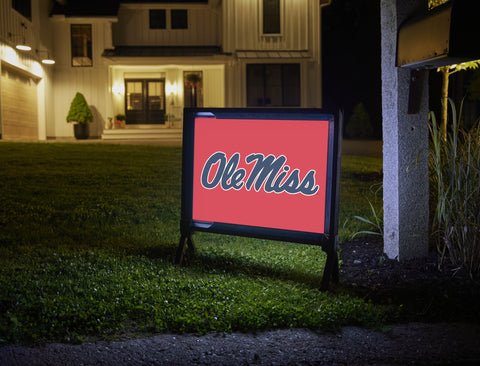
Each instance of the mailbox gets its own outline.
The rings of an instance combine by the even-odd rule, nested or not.
[[[397,49],[397,66],[413,68],[435,68],[480,59],[480,28],[478,24],[478,13],[475,8],[479,0],[453,0],[448,3],[438,7],[420,16],[415,16],[406,20],[400,27],[398,34]]]

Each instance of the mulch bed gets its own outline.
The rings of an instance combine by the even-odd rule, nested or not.
[[[438,256],[434,251],[426,258],[403,261],[390,260],[383,252],[383,240],[379,237],[372,236],[340,244],[340,286],[352,294],[370,300],[375,303],[389,305],[401,305],[398,315],[398,321],[426,321],[430,322],[443,321],[463,321],[480,323],[480,282],[473,281],[464,270],[455,267],[448,263],[439,270],[438,261]]]

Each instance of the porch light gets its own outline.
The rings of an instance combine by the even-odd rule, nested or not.
[[[25,38],[20,36],[23,39],[19,42],[15,42],[15,48],[22,51],[30,51],[31,49],[31,47],[26,43]],[[19,36],[15,36],[14,34],[10,33],[8,33],[9,38],[14,40],[19,38]]]
[[[166,87],[166,91],[168,95],[177,95],[178,89],[177,84],[175,83],[168,83]]]
[[[21,25],[23,29],[23,33],[21,36],[17,36],[9,32],[8,35],[11,38],[17,39],[18,40],[20,37],[20,41],[17,41],[15,46],[16,49],[23,51],[31,51],[32,47],[27,44],[24,32],[27,28],[28,27],[24,24],[26,23],[21,23]]]
[[[40,61],[44,64],[46,64],[50,65],[55,64],[55,60],[54,60],[50,58],[45,58],[47,59],[43,59]]]
[[[30,51],[31,49],[31,47],[26,44],[25,41],[21,43],[20,43],[15,46],[16,48],[16,49],[24,51]]]
[[[117,95],[122,96],[120,95],[124,95],[125,91],[125,86],[123,84],[119,83],[115,83],[112,87],[112,92]]]

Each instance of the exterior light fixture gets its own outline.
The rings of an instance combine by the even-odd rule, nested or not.
[[[178,91],[178,88],[176,83],[169,83],[168,85],[167,83],[166,90],[167,94],[176,95]]]
[[[125,89],[124,84],[118,83],[114,83],[112,87],[112,92],[117,95],[120,96],[124,95],[125,91]]]
[[[27,28],[27,26],[22,21],[21,25],[23,29],[23,34],[22,36],[18,36],[17,39],[20,38],[21,40],[22,41],[17,42],[15,46],[16,49],[23,51],[31,51],[32,47],[27,44],[25,37],[25,31]],[[12,33],[8,33],[9,37],[11,38],[15,38],[15,37]]]
[[[23,36],[21,41],[15,43],[15,48],[22,51],[31,51],[31,47],[26,43],[25,38],[24,36]],[[18,37],[11,33],[8,33],[9,38],[13,39],[17,38],[18,40]]]
[[[23,41],[23,42],[16,45],[16,49],[23,51],[30,51],[31,49],[31,47],[27,45],[25,41]]]
[[[55,64],[55,60],[54,59],[50,57],[49,52],[45,50],[36,50],[36,53],[40,56],[41,60],[42,63],[47,65],[51,65]],[[46,57],[42,57],[41,58],[40,53],[42,53],[46,54]]]

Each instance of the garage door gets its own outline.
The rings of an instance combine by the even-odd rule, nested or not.
[[[3,139],[38,139],[37,93],[37,86],[35,81],[28,75],[4,65],[2,65],[1,82],[0,86],[1,90],[1,131]]]

